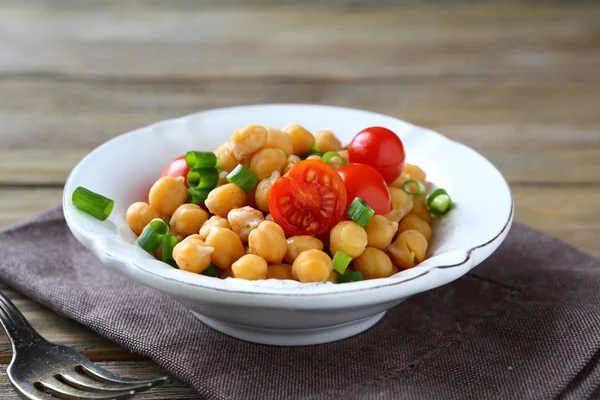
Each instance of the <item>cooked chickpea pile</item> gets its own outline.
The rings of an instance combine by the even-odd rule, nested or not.
[[[172,258],[179,269],[198,274],[216,266],[220,278],[232,277],[250,280],[285,279],[303,282],[336,282],[339,275],[334,269],[333,255],[340,251],[352,259],[346,271],[361,271],[365,279],[387,278],[401,270],[411,268],[424,260],[433,233],[431,225],[433,217],[427,206],[425,195],[411,195],[402,188],[407,180],[426,183],[426,175],[418,166],[406,164],[400,176],[388,186],[392,203],[392,211],[384,215],[375,214],[364,227],[351,220],[340,220],[330,231],[316,237],[311,235],[287,235],[281,226],[274,222],[268,199],[272,186],[291,168],[303,159],[322,159],[318,152],[338,152],[339,157],[333,159],[330,165],[335,166],[348,159],[348,152],[333,132],[325,130],[313,134],[300,125],[292,124],[281,129],[252,125],[235,130],[229,141],[215,151],[218,160],[219,176],[217,186],[210,191],[203,204],[189,204],[188,191],[184,177],[165,176],[156,181],[149,191],[148,202],[136,202],[127,209],[126,221],[133,232],[138,236],[152,220],[159,218],[165,221],[178,240],[172,251]],[[259,182],[248,192],[225,177],[240,164],[250,170]],[[162,260],[162,246],[153,254]]]

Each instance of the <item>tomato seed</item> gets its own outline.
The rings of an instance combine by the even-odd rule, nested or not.
[[[316,230],[316,229],[319,225],[318,221],[314,221],[308,225],[307,229],[308,231],[312,231]]]

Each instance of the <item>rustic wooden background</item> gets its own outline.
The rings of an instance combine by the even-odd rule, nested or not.
[[[11,224],[60,202],[63,183],[74,164],[95,146],[121,133],[155,121],[213,107],[257,103],[284,102],[319,103],[356,107],[390,114],[439,131],[478,150],[499,167],[509,181],[516,197],[516,220],[533,226],[600,257],[600,2],[486,2],[470,4],[427,1],[404,5],[399,1],[341,1],[311,2],[223,1],[196,2],[180,0],[162,1],[4,0],[0,2],[0,226]],[[57,316],[6,287],[0,286],[47,339],[73,346],[113,370],[134,376],[151,376],[161,372],[151,361],[141,359],[73,322]],[[189,386],[172,379],[167,385],[138,398],[180,399],[197,397]],[[0,369],[4,370],[12,355],[8,341],[0,334]],[[0,399],[17,399],[5,375],[0,374]]]

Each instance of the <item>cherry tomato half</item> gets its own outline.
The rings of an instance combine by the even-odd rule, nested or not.
[[[348,150],[350,163],[358,163],[370,165],[379,171],[387,183],[392,183],[401,173],[404,167],[405,157],[405,151],[401,140],[395,133],[388,129],[381,127],[370,127],[362,131],[355,136],[351,142]]]
[[[347,191],[347,199],[346,210],[357,196],[362,199],[374,210],[376,214],[385,215],[392,211],[392,201],[390,192],[385,181],[379,172],[374,168],[365,164],[358,164],[352,163],[341,167],[336,170],[343,180]]]
[[[171,176],[175,177],[182,176],[185,178],[185,183],[186,187],[189,187],[187,180],[187,176],[190,170],[185,160],[185,155],[183,155],[170,162],[164,169],[161,174],[161,177],[167,176]]]
[[[306,160],[296,164],[281,178],[275,182],[270,191],[268,199],[269,209],[275,222],[281,226],[286,233],[297,235],[319,235],[329,230],[343,218],[347,201],[346,190],[342,179],[331,166],[321,161],[315,160]]]

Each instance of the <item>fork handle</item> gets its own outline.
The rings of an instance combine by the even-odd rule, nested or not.
[[[29,323],[24,316],[10,300],[0,291],[0,322],[4,328],[12,344],[14,350],[16,347],[28,344],[35,341],[44,340]]]

